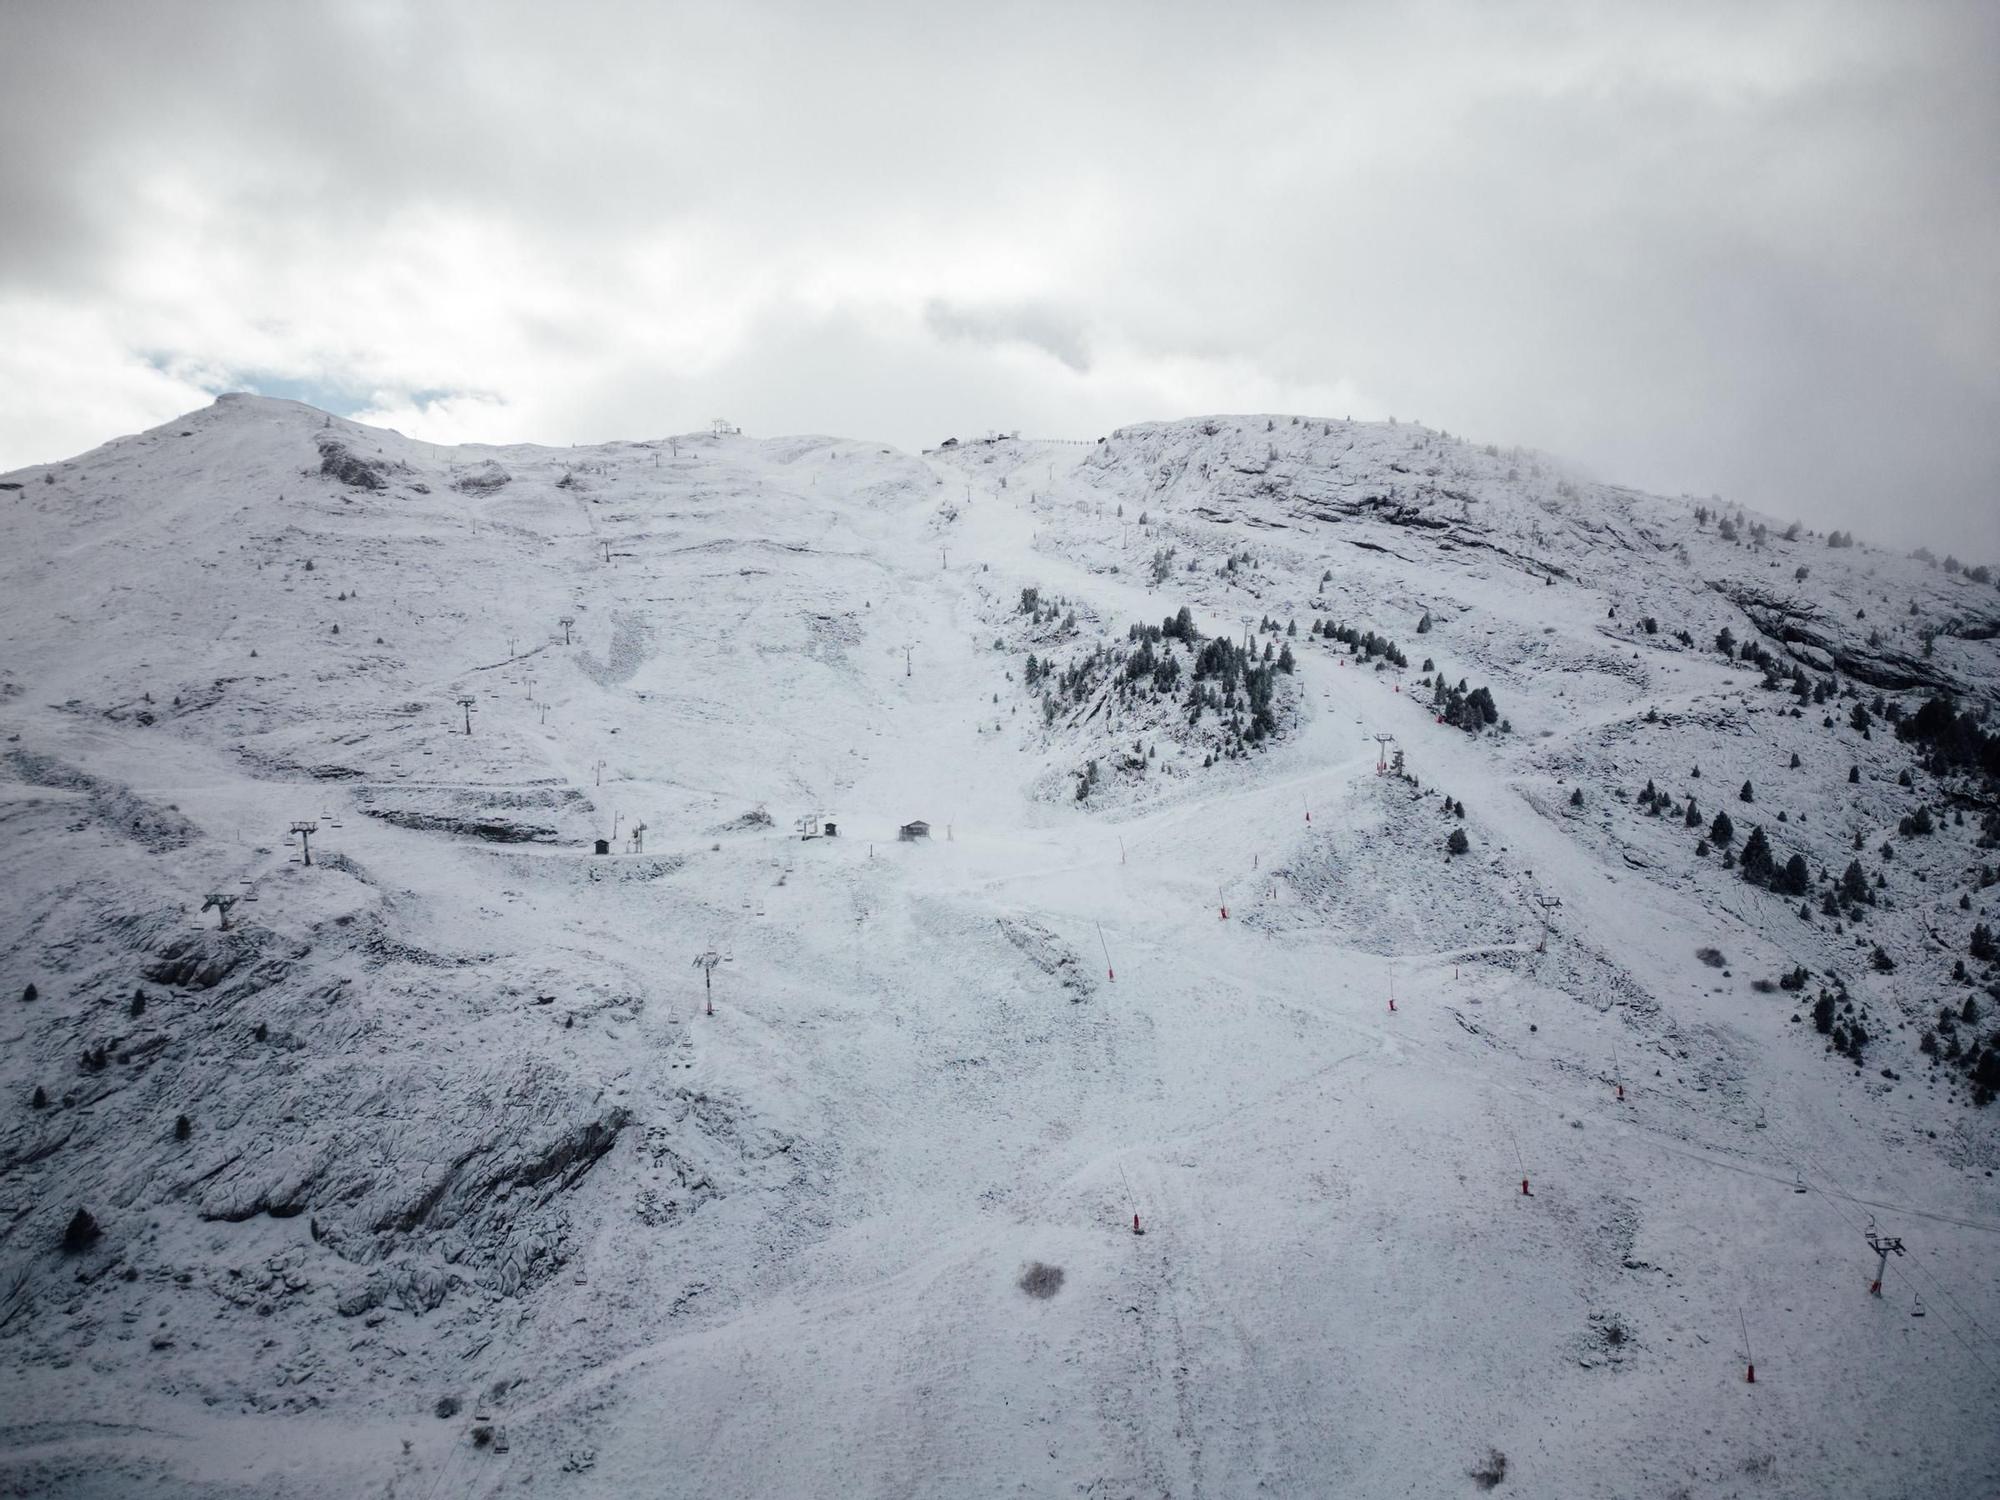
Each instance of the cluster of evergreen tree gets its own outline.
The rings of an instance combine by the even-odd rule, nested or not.
[[[1913,714],[1901,717],[1895,728],[1900,739],[1922,746],[1931,769],[1938,774],[1955,770],[1967,771],[1992,783],[2000,783],[2000,734],[1989,733],[1970,712],[1960,713],[1949,696],[1934,695]]]
[[[1983,1040],[1971,1028],[1982,1018],[1977,1002],[1969,995],[1958,1010],[1948,1006],[1941,1008],[1937,1027],[1924,1033],[1919,1047],[1935,1064],[1941,1062],[1958,1067],[1966,1076],[1975,1104],[1984,1107],[2000,1094],[2000,1030]]]
[[[1780,864],[1763,827],[1754,825],[1740,852],[1732,848],[1736,836],[1733,822],[1726,812],[1718,812],[1697,848],[1697,855],[1705,855],[1711,844],[1723,850],[1723,867],[1737,867],[1746,881],[1788,897],[1805,897],[1811,890],[1810,867],[1802,854],[1794,853]],[[1673,806],[1671,799],[1649,780],[1638,799],[1640,806],[1657,817]],[[1701,828],[1701,815],[1695,797],[1688,797],[1683,817],[1686,828]],[[1753,801],[1751,786],[1747,781],[1739,794],[1742,801]]]
[[[1837,678],[1823,677],[1816,680],[1809,678],[1802,668],[1795,664],[1787,676],[1775,658],[1766,657],[1764,661],[1765,678],[1763,686],[1768,690],[1776,691],[1782,688],[1790,691],[1799,706],[1824,704],[1837,695],[1839,690]]]
[[[1123,668],[1124,677],[1131,682],[1149,678],[1155,693],[1169,693],[1178,687],[1182,671],[1180,660],[1170,647],[1156,651],[1157,627],[1147,627],[1139,638],[1138,648],[1127,655]],[[1134,626],[1136,632],[1143,628]]]
[[[1351,653],[1367,661],[1379,657],[1400,668],[1408,669],[1407,657],[1392,639],[1377,634],[1371,630],[1363,632],[1346,625],[1315,621],[1310,633],[1348,646]]]
[[[1194,626],[1190,609],[1184,606],[1157,625],[1133,624],[1128,629],[1129,649],[1121,651],[1100,646],[1065,666],[1030,652],[1023,672],[1028,687],[1040,689],[1044,725],[1053,725],[1064,702],[1083,703],[1108,680],[1118,701],[1129,705],[1137,695],[1169,696],[1188,681],[1183,706],[1192,725],[1207,711],[1218,715],[1233,742],[1224,749],[1230,755],[1275,733],[1278,727],[1274,698],[1276,676],[1295,672],[1296,660],[1276,621],[1265,621],[1270,636],[1260,652],[1222,637],[1206,638]],[[1033,614],[1043,608],[1033,590],[1023,590],[1022,610]],[[1187,647],[1186,667],[1175,645]]]
[[[1863,1060],[1864,1050],[1870,1038],[1861,1016],[1856,1014],[1853,1002],[1843,987],[1837,995],[1821,989],[1817,997],[1812,1011],[1815,1030],[1828,1037],[1835,1051],[1849,1057],[1858,1068]]]
[[[1239,735],[1244,742],[1255,744],[1277,729],[1272,699],[1275,676],[1278,671],[1291,672],[1295,665],[1287,644],[1282,658],[1260,662],[1251,651],[1223,637],[1214,637],[1204,641],[1196,652],[1188,702],[1190,723],[1198,720],[1203,709],[1231,710],[1232,723],[1238,722],[1233,710],[1234,697],[1240,684],[1248,711],[1247,721],[1240,722]]]
[[[1022,587],[1018,612],[1030,615],[1033,624],[1040,625],[1061,621],[1065,630],[1073,631],[1076,626],[1076,616],[1073,607],[1065,614],[1062,601],[1043,602],[1036,587]]]
[[[1810,891],[1810,872],[1803,854],[1795,853],[1780,866],[1762,826],[1754,826],[1738,858],[1743,880],[1787,897],[1804,897]]]
[[[1461,679],[1456,687],[1449,687],[1441,674],[1436,679],[1433,697],[1434,707],[1446,722],[1472,734],[1500,722],[1500,715],[1490,690],[1484,686],[1468,689],[1466,679]]]

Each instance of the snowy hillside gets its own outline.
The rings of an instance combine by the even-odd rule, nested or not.
[[[2000,594],[1986,572],[1827,537],[1725,504],[1641,495],[1418,427],[1265,416],[1132,426],[1093,444],[973,441],[914,456],[851,440],[700,435],[586,448],[439,449],[279,400],[233,398],[65,463],[0,476],[0,815],[8,874],[0,900],[0,1478],[10,1493],[65,1495],[1087,1495],[1986,1496],[2000,1493],[2000,719]],[[1879,1299],[1868,1236],[1900,1238]]]

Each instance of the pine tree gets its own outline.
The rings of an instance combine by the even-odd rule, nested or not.
[[[1455,828],[1452,833],[1447,843],[1448,854],[1459,855],[1469,852],[1469,841],[1463,828]]]
[[[1747,804],[1755,801],[1754,792],[1751,782],[1746,780],[1739,792],[1739,800]]]
[[[62,1239],[62,1248],[66,1253],[75,1254],[88,1249],[102,1234],[95,1218],[86,1209],[79,1207],[67,1226]]]
[[[1774,866],[1774,859],[1767,839],[1761,826],[1755,826],[1745,844],[1740,859],[1743,878],[1748,882],[1759,885],[1769,885]]]
[[[1839,885],[1839,891],[1842,898],[1851,905],[1863,904],[1869,900],[1870,892],[1864,871],[1857,860],[1851,860],[1843,873]]]
[[[1692,828],[1700,828],[1702,820],[1695,799],[1690,797],[1687,804],[1684,821],[1685,826]]]
[[[1726,812],[1718,813],[1711,826],[1709,836],[1713,843],[1725,847],[1733,841],[1734,835],[1733,825]]]
[[[1810,888],[1810,874],[1807,862],[1802,854],[1794,853],[1774,879],[1773,888],[1782,894],[1793,896],[1804,896]]]

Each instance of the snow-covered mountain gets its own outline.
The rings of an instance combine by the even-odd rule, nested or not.
[[[1987,574],[1708,503],[1643,495],[1419,427],[1266,416],[1132,426],[1092,443],[973,440],[912,457],[867,442],[709,434],[581,448],[440,449],[282,401],[227,396],[202,413],[1,482],[0,1005],[0,1471],[10,1492],[69,1495],[1127,1495],[1966,1496],[2000,1494],[2000,1125],[1995,926],[2000,914],[2000,594]],[[1868,1235],[1899,1238],[1879,1299]]]

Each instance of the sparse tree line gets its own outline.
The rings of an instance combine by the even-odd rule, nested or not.
[[[1309,633],[1348,647],[1350,654],[1367,662],[1377,659],[1402,669],[1408,669],[1408,658],[1394,641],[1371,630],[1362,631],[1348,625],[1314,620]],[[1427,628],[1420,624],[1418,631],[1422,632]]]
[[[1713,512],[1708,504],[1695,506],[1696,529],[1704,529],[1712,517],[1716,520],[1718,536],[1725,541],[1740,544],[1747,539],[1753,548],[1762,548],[1767,542],[1769,533],[1764,523],[1750,520],[1740,507],[1734,518],[1722,513],[1719,505]],[[1909,553],[1910,557],[1952,575],[1962,575],[1974,582],[1986,583],[1995,579],[1994,569],[1987,565],[1969,565],[1949,554],[1941,560],[1927,547],[1919,546]],[[1852,530],[1832,529],[1825,536],[1825,546],[1835,550],[1853,549],[1857,542]],[[1780,533],[1785,541],[1796,542],[1806,533],[1801,523],[1793,521]]]
[[[1799,902],[1798,917],[1811,922],[1814,882],[1805,855],[1795,852],[1781,859],[1763,825],[1755,826],[1738,847],[1736,826],[1726,810],[1705,819],[1694,793],[1677,800],[1649,780],[1635,799],[1641,813],[1655,817],[1672,816],[1697,833],[1696,856],[1706,858],[1719,849],[1721,866],[1737,870],[1746,882]],[[1957,1029],[1979,1018],[1979,1003],[1969,995],[1961,1006],[1945,1009],[1938,1027],[1926,1032],[1921,1048],[1935,1063],[1952,1063],[1964,1071],[1973,1102],[1984,1106],[2000,1091],[2000,1030],[1985,1040],[1959,1037]],[[1859,857],[1866,840],[1858,828],[1853,835],[1854,855],[1837,878],[1822,867],[1817,884],[1819,915],[1832,920],[1836,935],[1860,924],[1885,900],[1887,869],[1866,870]],[[1975,721],[1956,712],[1945,698],[1932,698],[1918,714],[1905,715],[1877,696],[1875,712],[1897,724],[1900,736],[1933,747],[1945,743],[1944,762],[1955,766],[1980,754],[1988,737]],[[1813,1010],[1813,1022],[1833,1050],[1860,1066],[1869,1031],[1837,977],[1833,994],[1822,990]],[[1987,994],[2000,999],[1993,972],[2000,963],[2000,942],[1987,922],[1974,923],[1966,940],[1966,955],[1953,963],[1953,981],[1974,984],[1966,959],[1985,965]],[[1897,820],[1897,835],[1906,840],[1934,837],[1946,820],[1920,800]],[[1883,976],[1899,972],[1898,960],[1879,942],[1868,951],[1868,966]],[[1979,848],[2000,847],[2000,811],[1988,811],[1981,821]],[[1808,975],[1798,967],[1777,982],[1756,981],[1759,991],[1803,989]],[[1863,733],[1875,721],[1867,706],[1857,702],[1849,723]],[[1980,890],[2000,883],[2000,870],[1981,865],[1976,877]],[[1757,789],[1747,780],[1736,794],[1740,804],[1756,805]],[[1894,861],[1897,848],[1885,839],[1876,852],[1885,867]],[[1582,787],[1572,790],[1569,803],[1579,810],[1586,804]],[[1972,910],[1972,890],[1960,893],[1959,909]],[[1963,809],[1955,809],[1949,821],[1959,828],[1966,823]],[[1896,778],[1902,787],[1914,786],[1907,768]],[[1860,782],[1859,765],[1850,767],[1849,783]]]

